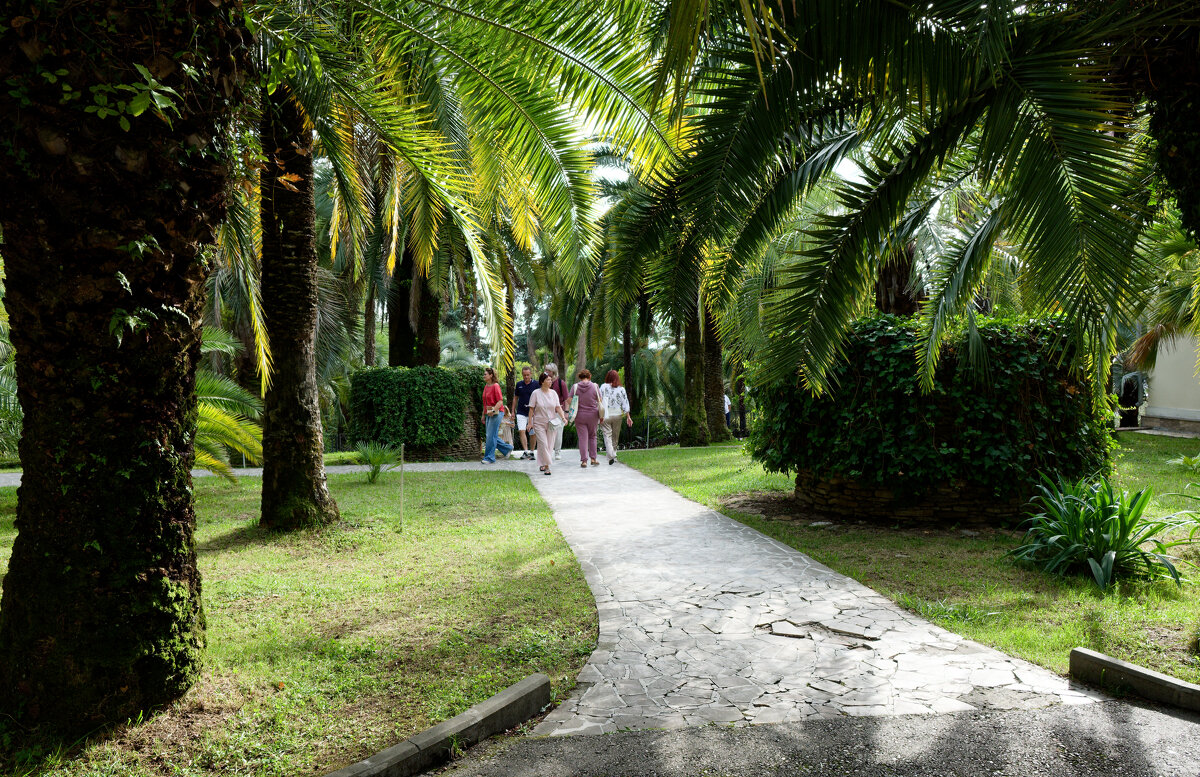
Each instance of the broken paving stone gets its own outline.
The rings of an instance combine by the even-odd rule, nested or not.
[[[810,633],[808,629],[802,629],[788,620],[783,620],[771,623],[771,631],[772,635],[785,637],[798,638],[804,638],[808,637]]]

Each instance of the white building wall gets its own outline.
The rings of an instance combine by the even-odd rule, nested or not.
[[[1200,379],[1196,375],[1198,344],[1192,336],[1180,336],[1160,346],[1155,368],[1148,375],[1148,403],[1143,414],[1143,425],[1153,425],[1156,419],[1200,422]]]

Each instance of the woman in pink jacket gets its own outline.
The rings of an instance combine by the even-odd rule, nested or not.
[[[579,382],[572,386],[570,395],[580,398],[575,422],[582,468],[586,468],[590,459],[591,466],[598,466],[596,433],[600,418],[599,412],[600,400],[598,388],[590,381],[591,373],[585,369],[578,373]]]

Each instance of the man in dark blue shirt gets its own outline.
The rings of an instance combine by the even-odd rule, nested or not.
[[[532,379],[531,367],[526,366],[521,369],[522,380],[516,383],[515,388],[516,420],[523,452],[521,459],[532,459],[536,455],[530,449],[527,434],[529,407],[529,402],[533,391],[540,387]],[[536,438],[533,443],[536,445]]]

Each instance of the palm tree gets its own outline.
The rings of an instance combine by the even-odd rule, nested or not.
[[[859,174],[833,185],[839,208],[814,220],[804,252],[782,256],[763,300],[765,365],[776,378],[800,373],[810,387],[821,389],[849,321],[926,214],[964,181],[974,181],[988,202],[927,276],[929,299],[922,309],[922,363],[928,380],[936,364],[938,345],[951,323],[968,313],[988,273],[998,238],[1020,249],[1032,309],[1065,311],[1091,353],[1111,351],[1116,323],[1131,311],[1147,265],[1129,257],[1147,215],[1141,199],[1150,169],[1132,92],[1112,79],[1111,40],[1131,38],[1180,19],[1178,14],[1138,16],[1113,5],[1102,13],[1078,14],[1057,6],[876,3],[831,4],[798,2],[770,9],[764,29],[778,31],[771,45],[755,51],[745,41],[746,28],[739,11],[716,5],[702,27],[703,63],[690,82],[698,104],[691,146],[684,159],[628,206],[622,250],[627,268],[641,257],[655,258],[649,274],[651,291],[674,310],[689,311],[701,286],[710,307],[725,309],[745,269],[801,200],[857,149],[862,152]],[[684,12],[679,23],[695,24]]]
[[[195,371],[200,355],[200,311],[207,265],[202,254],[223,214],[227,175],[222,137],[247,69],[247,33],[235,4],[166,1],[126,3],[101,26],[91,4],[62,6],[52,15],[21,16],[28,6],[8,3],[0,31],[0,65],[10,84],[0,95],[0,113],[9,118],[4,151],[0,153],[0,226],[5,242],[6,300],[16,352],[18,394],[24,414],[16,536],[0,603],[0,709],[27,725],[41,723],[77,733],[178,699],[196,677],[205,636],[193,534],[195,522],[190,475],[196,419]]]

